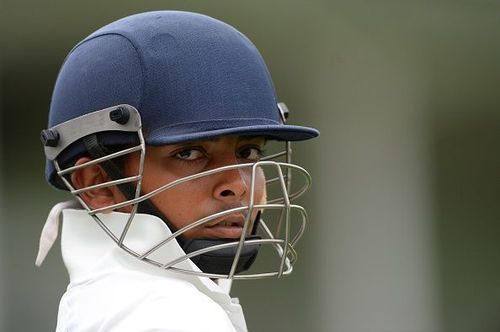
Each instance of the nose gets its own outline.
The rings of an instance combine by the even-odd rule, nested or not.
[[[248,190],[246,182],[241,170],[237,169],[230,170],[221,172],[218,176],[218,181],[214,189],[214,197],[218,200],[230,203],[233,203],[242,201],[246,195]]]

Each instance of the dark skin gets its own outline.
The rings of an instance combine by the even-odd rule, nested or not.
[[[142,192],[146,193],[180,178],[224,166],[259,161],[265,141],[264,137],[224,136],[215,139],[160,146],[147,146],[144,164],[144,174],[142,182]],[[247,205],[250,199],[251,166],[217,173],[180,184],[151,197],[153,203],[177,229],[209,215],[229,209]],[[199,238],[240,238],[246,212],[239,212],[205,223],[182,234],[186,239]],[[81,196],[88,206],[94,209],[102,208],[124,201],[124,195],[114,186],[83,192]],[[77,189],[108,181],[109,177],[98,164],[75,171],[70,178]],[[261,169],[256,173],[254,199],[257,204],[266,202],[265,178]],[[140,154],[135,152],[125,159],[123,165],[125,176],[137,175]],[[77,161],[77,165],[87,162],[91,158],[83,157]],[[125,207],[119,211],[129,212],[131,208]],[[255,221],[256,210],[250,218]]]

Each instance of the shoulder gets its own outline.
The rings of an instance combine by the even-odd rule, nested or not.
[[[134,308],[128,311],[127,315],[119,315],[123,316],[113,328],[114,332],[145,331],[167,331],[186,332],[191,331],[204,332],[224,332],[234,331],[234,328],[226,312],[216,303],[203,294],[194,292],[192,293],[188,292],[180,296],[173,296],[161,291],[154,295],[150,295],[138,302]]]
[[[149,329],[143,329],[147,331],[150,329],[156,331],[212,331],[216,332],[230,331],[234,331],[233,326],[227,314],[221,307],[211,300],[202,296],[187,296],[184,298],[178,298],[174,301],[170,298],[166,298],[159,296],[155,298],[151,298],[146,302],[144,302],[131,313],[124,322],[129,331],[142,331],[146,320]],[[137,329],[130,329],[131,326],[137,326]]]
[[[147,282],[141,280],[136,283],[128,283],[128,291],[125,291],[121,301],[121,305],[113,310],[115,318],[110,321],[109,331],[117,332],[166,331],[186,332],[190,331],[203,332],[224,332],[235,331],[231,321],[225,310],[210,298],[201,292],[193,285],[182,280],[165,278],[148,278]]]
[[[119,276],[115,274],[97,279],[92,282],[73,287],[66,293],[61,302],[58,326],[79,326],[78,332],[84,330],[93,331],[98,330],[114,332],[165,332],[169,331],[184,332],[192,331],[203,332],[224,332],[235,331],[231,321],[225,310],[209,297],[201,292],[189,282],[174,278],[163,278],[146,275],[139,273],[126,273]],[[92,327],[86,330],[83,326]]]

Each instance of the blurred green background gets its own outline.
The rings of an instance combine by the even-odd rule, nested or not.
[[[234,291],[244,306],[250,331],[415,332],[465,332],[500,331],[500,0],[412,1],[311,0],[237,1],[210,0],[158,1],[0,1],[1,20],[1,86],[0,301],[0,331],[52,331],[55,327],[58,302],[68,282],[58,248],[53,249],[42,268],[33,267],[41,228],[52,205],[68,197],[46,186],[43,175],[44,159],[38,135],[45,126],[52,88],[62,61],[73,45],[101,26],[124,16],[148,10],[173,9],[201,12],[231,24],[251,38],[265,57],[281,99],[292,109],[291,123],[318,127],[322,135],[318,140],[295,145],[295,161],[311,171],[315,183],[304,201],[312,218],[304,240],[299,245],[299,260],[293,275],[282,280],[236,282]]]

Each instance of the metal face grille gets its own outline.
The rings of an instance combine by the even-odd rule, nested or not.
[[[290,274],[297,259],[297,254],[294,248],[306,228],[307,216],[305,209],[294,202],[311,186],[311,177],[305,169],[291,163],[291,146],[289,142],[279,143],[285,145],[284,150],[271,153],[257,162],[224,166],[177,179],[169,183],[159,185],[156,189],[146,193],[141,192],[146,148],[141,128],[139,115],[136,110],[132,116],[136,124],[123,130],[136,133],[139,144],[109,154],[82,164],[62,169],[55,155],[54,164],[58,174],[67,187],[97,223],[116,244],[126,252],[143,261],[168,270],[213,278],[244,279],[252,279],[270,277],[279,277]],[[157,243],[151,243],[139,250],[127,241],[127,236],[136,218],[138,204],[159,194],[192,181],[235,170],[243,171],[250,174],[249,189],[249,200],[240,207],[233,208],[202,217],[177,230]],[[240,238],[224,243],[202,248],[187,254],[181,250],[181,254],[165,260],[159,252],[168,247],[177,244],[175,239],[181,237],[188,231],[235,213],[244,214],[245,218]],[[68,179],[68,175],[76,171],[137,152],[140,154],[137,174],[90,186],[76,189]],[[91,190],[118,185],[128,183],[135,185],[135,198],[93,210],[82,198],[82,194]],[[236,249],[230,271],[226,274],[206,273],[197,269],[188,268],[182,263],[197,256],[230,247]],[[127,220],[122,230],[118,232],[111,230],[103,220],[102,213],[118,210],[130,206]],[[235,273],[243,249],[248,246],[260,246],[258,258],[249,270],[241,273]],[[267,197],[265,202],[255,200],[258,174],[265,174],[265,189]],[[101,115],[109,110],[90,113],[102,120],[107,118]],[[105,122],[94,131],[106,131],[108,126]],[[253,229],[256,214],[260,217],[257,228]],[[59,125],[58,132],[64,132],[64,126]],[[258,238],[249,236],[253,230]],[[80,139],[82,135],[76,135],[72,139]],[[75,123],[70,124],[75,129]]]

